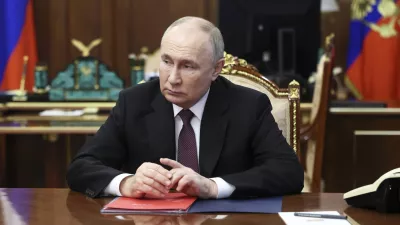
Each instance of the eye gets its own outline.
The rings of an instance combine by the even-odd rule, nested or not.
[[[184,68],[188,69],[192,69],[193,67],[193,66],[189,64],[185,64],[184,67]]]
[[[165,64],[169,64],[170,63],[169,60],[165,59],[163,61]]]

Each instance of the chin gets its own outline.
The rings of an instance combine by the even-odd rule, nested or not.
[[[166,94],[165,97],[167,101],[171,102],[171,103],[179,106],[185,103],[185,100],[179,97]]]

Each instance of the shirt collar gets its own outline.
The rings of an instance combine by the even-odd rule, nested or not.
[[[210,89],[207,90],[207,91],[199,101],[194,105],[190,108],[190,109],[196,117],[200,120],[202,119],[202,117],[204,110],[205,104],[207,100],[209,93]],[[175,118],[178,114],[183,108],[174,104],[173,103],[174,116]]]

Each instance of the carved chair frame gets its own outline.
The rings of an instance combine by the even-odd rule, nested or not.
[[[300,86],[298,82],[293,80],[290,84],[288,88],[280,88],[274,83],[262,76],[255,67],[243,60],[229,54],[225,53],[224,56],[225,60],[225,64],[222,70],[221,74],[231,76],[239,76],[255,82],[261,85],[267,89],[275,98],[286,99],[289,101],[289,117],[290,115],[289,121],[290,125],[289,130],[290,139],[289,144],[300,158],[300,146],[299,142],[300,138],[299,134],[300,130]]]

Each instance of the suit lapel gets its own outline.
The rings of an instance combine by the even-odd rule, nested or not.
[[[149,113],[146,117],[147,130],[148,130],[150,148],[157,154],[159,155],[159,158],[167,158],[175,160],[175,124],[174,120],[172,104],[167,101],[160,92],[156,97],[151,104],[154,110],[154,111]]]
[[[216,82],[212,84],[208,98],[205,106],[203,115],[201,123],[200,134],[200,160],[199,158],[200,166],[200,172],[203,176],[207,177],[211,177],[218,160],[223,147],[228,121],[227,117],[222,116],[228,107],[227,97],[227,91],[225,86],[220,82],[218,78]]]

